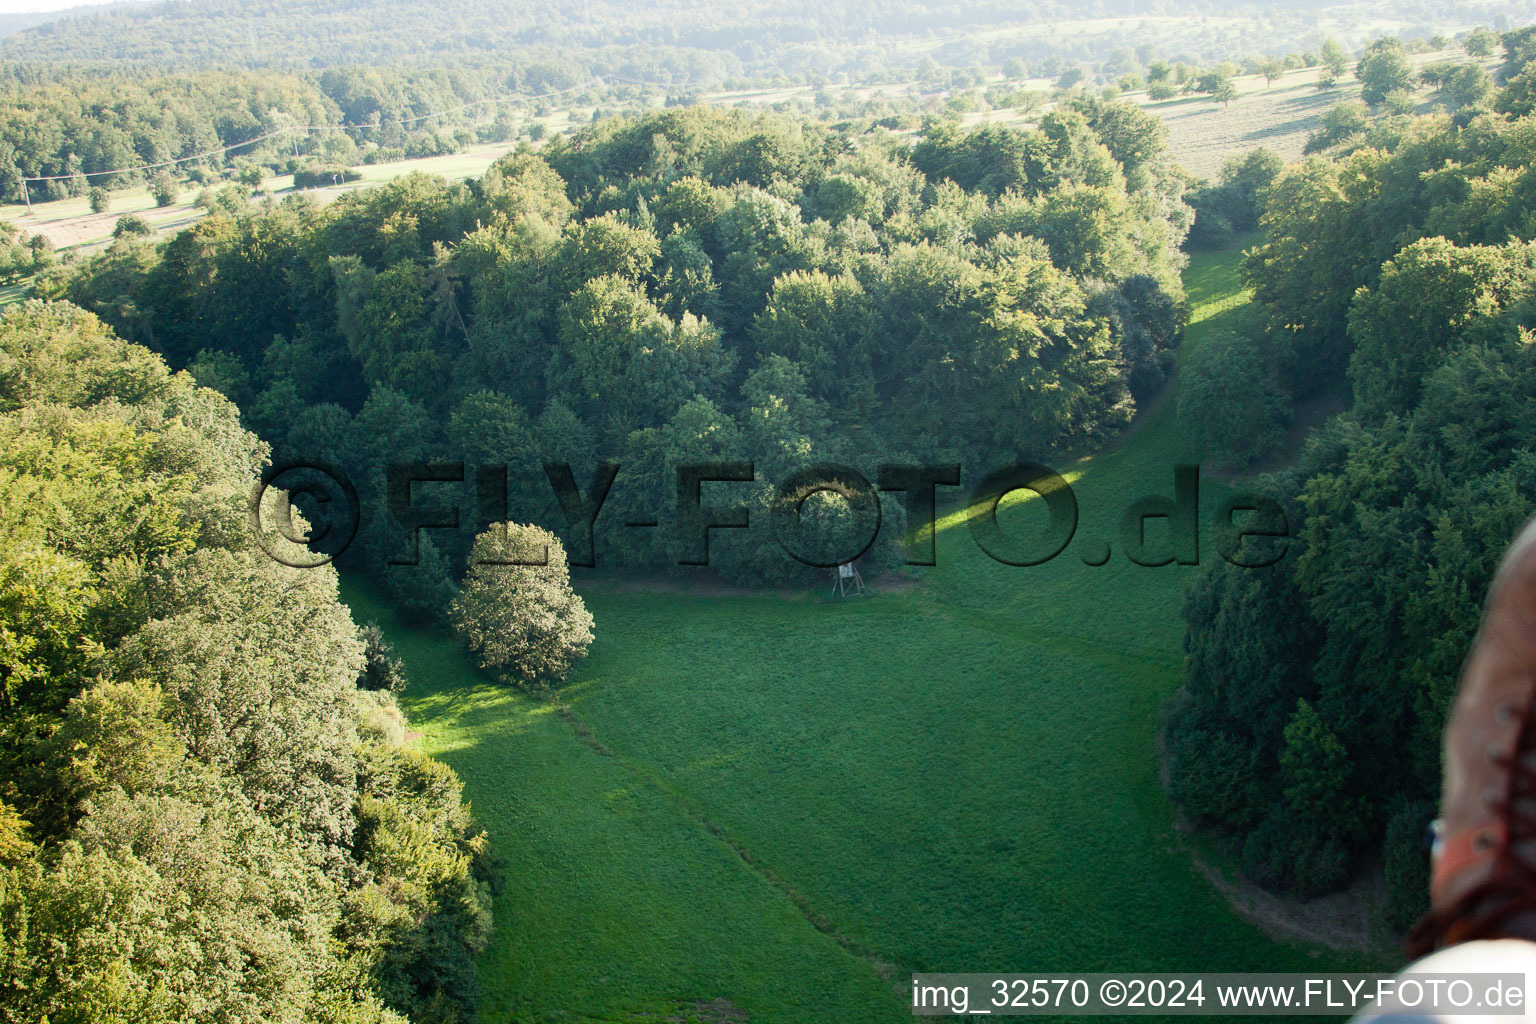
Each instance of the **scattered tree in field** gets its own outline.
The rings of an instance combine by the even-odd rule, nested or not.
[[[156,174],[150,184],[150,191],[158,207],[167,207],[173,205],[177,200],[180,194],[180,186],[173,176],[163,171]]]
[[[1267,84],[1271,84],[1283,77],[1287,69],[1286,64],[1281,60],[1271,57],[1266,57],[1258,62],[1256,71],[1265,78]]]
[[[571,590],[565,550],[559,538],[540,527],[497,523],[476,538],[470,554],[470,568],[460,593],[450,607],[450,619],[455,629],[480,659],[481,666],[522,687],[536,689],[560,684],[584,656],[593,638],[593,620],[580,597]]]
[[[87,193],[89,207],[93,213],[102,213],[108,210],[110,203],[110,195],[107,189],[100,186],[93,186]]]
[[[1498,34],[1485,27],[1478,27],[1468,34],[1463,44],[1466,53],[1474,57],[1486,57],[1492,54],[1499,41]]]
[[[1405,115],[1413,113],[1417,109],[1418,101],[1414,94],[1408,90],[1394,90],[1386,95],[1382,100],[1378,109],[1388,115]]]
[[[1056,88],[1063,90],[1069,90],[1082,83],[1087,77],[1087,72],[1079,67],[1074,67],[1062,72],[1057,81]]]
[[[220,187],[214,195],[215,203],[218,209],[232,216],[238,216],[246,211],[249,207],[250,196],[248,190],[236,183],[231,182]]]
[[[1349,101],[1335,105],[1324,115],[1322,127],[1308,137],[1303,150],[1305,154],[1321,152],[1366,130],[1370,125],[1369,111],[1365,105],[1358,101]]]
[[[1362,86],[1362,98],[1372,106],[1380,104],[1393,92],[1412,90],[1415,79],[1414,69],[1401,42],[1395,38],[1385,37],[1375,41],[1368,46],[1357,65],[1356,74]]]
[[[1495,87],[1492,78],[1484,68],[1475,64],[1463,64],[1446,74],[1439,84],[1440,91],[1450,104],[1457,107],[1483,105],[1492,97]]]
[[[113,231],[113,238],[136,237],[148,237],[153,235],[153,230],[146,220],[135,214],[125,214],[118,219]]]

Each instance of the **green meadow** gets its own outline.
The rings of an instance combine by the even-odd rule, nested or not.
[[[1181,593],[1192,567],[1133,565],[1122,549],[1119,520],[1135,498],[1173,494],[1173,466],[1197,459],[1181,442],[1170,393],[1108,451],[1058,468],[1072,483],[1081,515],[1073,542],[1049,564],[1011,568],[979,552],[957,494],[937,526],[937,566],[874,583],[872,596],[835,602],[821,593],[693,591],[684,584],[575,581],[596,619],[596,641],[573,681],[550,702],[526,697],[486,680],[443,630],[402,628],[369,591],[349,580],[343,592],[359,620],[378,619],[390,634],[413,680],[402,701],[424,750],[452,765],[505,864],[494,942],[482,959],[486,1021],[731,1019],[737,1010],[753,1022],[905,1021],[911,971],[1300,970],[1361,968],[1363,959],[1278,942],[1234,914],[1196,868],[1159,781],[1159,735],[1166,702],[1181,684]],[[1232,252],[1195,258],[1185,275],[1193,311],[1185,346],[1197,345],[1245,300]],[[1042,529],[1043,502],[1013,501],[999,515],[1006,533]],[[1224,488],[1208,476],[1201,480],[1201,558],[1215,558],[1209,522]]]

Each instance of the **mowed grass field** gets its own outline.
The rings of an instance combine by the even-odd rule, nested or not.
[[[161,208],[145,186],[110,191],[110,208],[100,213],[92,213],[85,195],[29,205],[12,204],[0,207],[0,214],[27,233],[47,235],[57,248],[100,245],[109,241],[119,218],[130,213],[140,216],[157,232],[166,236],[190,226],[205,214],[193,204],[204,186],[183,182],[178,201]],[[454,181],[479,176],[499,157],[514,148],[513,142],[473,146],[458,153],[378,164],[357,164],[353,168],[360,176],[358,180],[343,186],[303,191],[321,202],[328,202],[349,191],[375,186],[414,172],[437,175]],[[294,192],[292,174],[265,178],[261,186],[279,200]],[[223,182],[211,186],[215,191]]]
[[[1205,95],[1189,95],[1154,102],[1145,91],[1128,92],[1119,97],[1162,119],[1168,130],[1168,149],[1177,163],[1199,179],[1215,180],[1227,159],[1262,147],[1270,149],[1288,163],[1301,159],[1307,138],[1322,127],[1324,115],[1336,104],[1361,100],[1361,85],[1350,69],[1330,89],[1319,88],[1320,67],[1292,69],[1272,82],[1258,75],[1239,75],[1232,79],[1240,97],[1226,106]],[[1502,61],[1492,58],[1474,59],[1458,48],[1413,55],[1408,58],[1418,70],[1439,62],[1480,63],[1486,70],[1496,73]],[[966,115],[965,124],[974,126],[988,121],[1019,126],[1032,124],[1039,115],[1005,107]],[[1420,112],[1431,110],[1437,95],[1434,89],[1421,85],[1414,94]]]
[[[1193,568],[1132,565],[1121,550],[1118,521],[1132,499],[1173,492],[1173,465],[1186,459],[1169,396],[1110,451],[1061,469],[1073,482],[1082,517],[1074,542],[1050,564],[1014,569],[979,554],[960,510],[940,518],[937,567],[923,570],[917,586],[877,586],[873,597],[832,602],[818,594],[695,592],[665,581],[654,586],[577,583],[596,619],[596,641],[574,680],[552,701],[533,700],[486,680],[443,630],[403,628],[365,589],[349,580],[343,591],[359,620],[378,619],[395,642],[413,680],[403,702],[425,750],[454,766],[507,867],[494,942],[482,960],[487,1021],[734,1019],[768,1022],[907,1020],[910,971],[1315,970],[1390,966],[1368,958],[1279,943],[1234,914],[1194,867],[1159,781],[1158,737],[1165,703],[1181,682],[1179,599]],[[1197,345],[1246,299],[1235,273],[1236,252],[1195,258],[1186,276],[1194,311],[1186,345]],[[1018,501],[1002,510],[1004,529],[1031,530],[1044,521],[1040,501]],[[1201,557],[1213,556],[1208,520],[1222,490],[1203,480]]]

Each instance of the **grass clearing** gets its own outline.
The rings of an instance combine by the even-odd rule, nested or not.
[[[1121,445],[1067,467],[1081,509],[1077,536],[1058,559],[1029,569],[1004,566],[979,553],[960,517],[939,524],[938,561],[917,586],[842,603],[780,594],[718,594],[577,580],[598,624],[590,656],[555,704],[514,694],[485,680],[443,631],[402,628],[368,592],[349,580],[343,591],[359,619],[380,619],[413,678],[403,702],[425,749],[460,772],[477,814],[508,863],[495,940],[482,961],[487,1021],[645,1021],[722,999],[758,1022],[907,1020],[906,975],[911,971],[1379,969],[1386,960],[1278,942],[1235,914],[1195,867],[1158,780],[1158,738],[1164,705],[1181,681],[1179,598],[1192,568],[1135,566],[1119,551],[1119,517],[1135,497],[1172,493],[1173,464],[1191,458],[1165,401]],[[1198,344],[1246,299],[1230,252],[1196,256],[1185,275],[1195,311],[1186,344]],[[1202,555],[1210,558],[1209,518],[1224,485],[1202,480]],[[1005,530],[1027,529],[1041,502],[1015,502],[1000,513]]]

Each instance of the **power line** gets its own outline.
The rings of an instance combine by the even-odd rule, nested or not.
[[[176,159],[132,167],[90,172],[84,172],[47,176],[24,176],[20,179],[24,182],[36,182],[71,179],[80,176],[86,177],[133,172],[171,166],[184,162],[201,159],[253,144],[292,130],[291,128],[280,128],[241,142]]]

